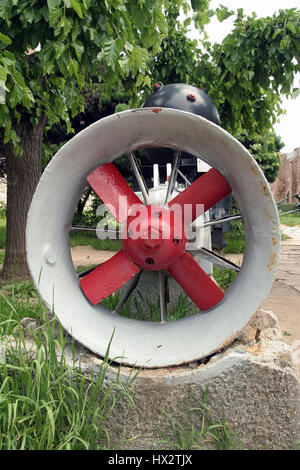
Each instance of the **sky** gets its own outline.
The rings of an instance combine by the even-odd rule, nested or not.
[[[295,99],[289,99],[283,98],[283,107],[286,111],[285,115],[280,116],[279,120],[274,127],[276,132],[281,138],[285,145],[281,152],[287,153],[291,152],[295,148],[300,147],[300,95]],[[296,8],[300,9],[300,0],[236,0],[212,0],[210,4],[211,8],[215,10],[219,4],[221,4],[235,11],[239,8],[243,8],[245,14],[251,15],[254,10],[258,17],[272,16],[274,12],[280,9]],[[233,26],[233,17],[230,17],[221,24],[216,17],[213,17],[210,24],[206,26],[206,31],[210,37],[210,41],[221,42],[224,37],[229,34]],[[300,87],[300,74],[298,74],[295,80],[294,87]],[[192,30],[190,34],[191,38],[197,38],[198,33]]]

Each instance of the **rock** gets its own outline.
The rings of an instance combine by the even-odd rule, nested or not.
[[[259,310],[254,316],[250,322],[250,326],[255,329],[259,329],[260,331],[264,330],[268,328],[273,328],[277,326],[277,319],[275,315],[271,312],[270,312],[263,310]]]
[[[20,331],[20,327],[22,328],[23,332],[25,338],[32,338],[32,334],[34,330],[35,330],[37,326],[36,324],[36,320],[33,319],[28,317],[24,317],[20,322],[20,324],[15,327],[13,331],[14,335],[19,335]]]
[[[267,334],[270,340],[272,339],[281,338],[281,332],[278,326],[277,318],[275,316],[272,312],[265,311],[260,309],[254,316],[243,330],[239,337],[238,336],[238,341],[245,344],[250,343],[252,344],[256,341],[262,336],[264,336]],[[265,330],[269,330],[266,333]]]
[[[256,328],[253,328],[249,323],[244,329],[241,334],[238,338],[238,340],[245,344],[250,342],[254,341],[260,332],[261,331]]]

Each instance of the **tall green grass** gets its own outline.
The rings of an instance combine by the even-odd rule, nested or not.
[[[75,364],[75,354],[72,364],[67,363],[64,355],[67,342],[66,335],[53,317],[49,318],[48,312],[34,293],[24,293],[25,299],[20,291],[17,293],[12,291],[10,296],[2,294],[0,304],[0,344],[1,350],[0,359],[0,450],[15,450],[19,449],[38,450],[56,450],[106,449],[110,447],[109,417],[118,399],[127,400],[129,405],[134,404],[130,392],[131,378],[126,385],[116,376],[115,381],[109,385],[106,383],[107,371],[109,367],[108,354],[110,343],[98,375],[88,377],[83,374],[80,365]],[[31,339],[34,346],[33,351],[26,351],[24,332],[20,322],[24,316],[35,319],[34,328],[31,332]],[[10,343],[7,343],[7,334],[10,334]],[[72,349],[74,354],[74,343]]]
[[[23,318],[28,317],[35,319],[39,318],[40,314],[43,310],[38,299],[38,294],[30,280],[26,282],[12,283],[4,285],[0,288],[0,337],[11,334],[14,328],[20,323]]]

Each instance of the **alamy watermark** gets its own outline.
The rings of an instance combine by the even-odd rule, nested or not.
[[[142,204],[135,204],[128,206],[127,196],[120,196],[117,204],[102,204],[98,206],[96,213],[101,219],[96,228],[97,237],[101,239],[116,239],[120,238],[125,239],[129,238],[134,239],[143,238],[160,239],[179,238],[186,237],[190,249],[196,248],[203,245],[204,231],[199,229],[192,223],[204,213],[204,204],[185,204],[183,207],[178,204],[173,204],[171,210],[166,207],[156,205],[146,206]],[[115,219],[123,222],[118,224]]]

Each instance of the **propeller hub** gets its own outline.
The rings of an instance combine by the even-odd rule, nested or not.
[[[166,269],[171,265],[185,252],[186,242],[185,228],[182,221],[182,214],[178,214],[166,207],[155,205],[139,206],[135,212],[130,212],[127,222],[122,231],[122,241],[124,251],[130,260],[143,269],[157,271]]]

